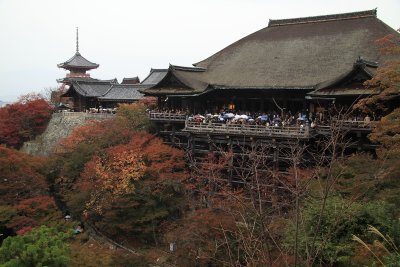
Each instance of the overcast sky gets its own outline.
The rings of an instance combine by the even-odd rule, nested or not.
[[[138,76],[142,80],[147,76],[151,68],[167,68],[169,64],[189,66],[217,52],[233,42],[243,37],[267,26],[269,19],[279,19],[351,12],[378,8],[378,18],[393,28],[400,29],[400,0],[333,0],[329,1],[305,0],[174,0],[33,0],[0,0],[0,101],[15,101],[18,96],[31,92],[40,92],[45,88],[57,86],[56,79],[64,77],[67,71],[57,68],[56,64],[66,61],[75,54],[75,28],[79,27],[80,53],[90,61],[100,64],[99,68],[90,72],[93,78],[104,79],[130,77]]]

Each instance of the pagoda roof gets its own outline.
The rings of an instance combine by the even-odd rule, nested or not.
[[[155,85],[142,91],[147,94],[168,94],[173,91],[166,79],[177,80],[187,86],[187,93],[191,87],[193,94],[212,88],[219,89],[244,89],[248,88],[269,89],[295,89],[314,90],[325,84],[330,86],[330,82],[352,71],[355,60],[360,57],[382,64],[389,59],[380,53],[375,41],[389,34],[400,36],[397,32],[378,19],[376,9],[375,10],[302,18],[275,20],[270,20],[268,27],[264,28],[241,39],[202,61],[194,64],[195,68],[170,66],[167,75]]]
[[[59,68],[70,69],[82,69],[86,70],[95,69],[99,67],[99,64],[98,64],[91,62],[85,58],[77,51],[74,55],[73,57],[66,61],[57,65]]]
[[[58,79],[57,78],[57,82],[60,83],[64,83],[69,84],[73,82],[100,82],[105,83],[103,82],[114,83],[118,83],[118,82],[117,78],[110,79],[106,80],[102,80],[89,77],[66,77]]]

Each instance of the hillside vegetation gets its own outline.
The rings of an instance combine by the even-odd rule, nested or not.
[[[41,99],[31,99],[0,109],[0,230],[2,241],[0,249],[0,266],[7,266],[398,266],[400,259],[400,226],[398,206],[400,201],[400,110],[398,103],[400,94],[399,61],[393,61],[380,68],[374,78],[365,85],[381,88],[381,94],[360,101],[354,108],[365,112],[378,113],[383,116],[369,136],[370,140],[380,147],[373,153],[357,153],[347,156],[338,149],[342,137],[339,131],[320,143],[323,152],[313,155],[313,163],[307,166],[299,163],[307,148],[299,144],[292,147],[288,156],[290,163],[285,173],[265,169],[265,157],[259,156],[269,151],[246,151],[250,157],[236,158],[232,167],[232,153],[228,150],[209,154],[199,163],[183,151],[166,145],[152,133],[152,126],[146,113],[147,105],[152,101],[120,106],[115,117],[109,120],[93,122],[77,128],[60,145],[62,149],[47,157],[34,157],[15,150],[25,141],[40,133],[50,115],[48,107]],[[243,180],[239,187],[229,183],[227,169],[233,172]],[[384,51],[394,54],[399,52],[397,43],[386,46]],[[36,112],[25,112],[32,109]]]

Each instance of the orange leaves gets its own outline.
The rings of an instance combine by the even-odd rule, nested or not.
[[[183,169],[184,165],[183,152],[163,144],[161,140],[150,134],[142,133],[133,134],[131,141],[127,144],[118,145],[105,150],[99,155],[94,156],[85,166],[85,168],[81,175],[82,179],[78,184],[81,188],[89,186],[93,190],[89,200],[86,202],[86,215],[90,209],[101,215],[104,207],[107,207],[119,197],[135,192],[135,182],[143,178],[153,179],[168,180],[183,179]]]
[[[96,150],[106,148],[115,145],[129,142],[130,139],[134,131],[133,127],[125,117],[118,117],[109,120],[101,121],[92,121],[82,126],[75,128],[71,134],[60,142],[61,151],[70,152],[77,149],[81,145],[87,145]]]
[[[86,205],[86,209],[90,209],[94,208],[98,213],[102,214],[102,207],[105,201],[113,201],[118,196],[131,193],[133,192],[135,187],[133,182],[139,179],[143,176],[145,168],[144,164],[140,156],[132,151],[124,151],[119,154],[114,154],[111,150],[105,157],[101,158],[99,156],[95,156],[90,162],[88,162],[82,176],[93,180],[95,189]]]
[[[376,41],[377,45],[380,46],[382,54],[383,53],[385,53],[392,54],[396,52],[399,53],[400,51],[400,42],[399,38],[395,35],[394,34],[390,34],[381,38]]]
[[[17,205],[15,207],[18,211],[28,215],[33,215],[42,212],[47,212],[49,208],[53,208],[55,207],[55,203],[53,198],[49,196],[43,195],[39,196],[37,196],[32,198],[26,199],[22,201]]]
[[[376,41],[381,49],[382,57],[386,58],[386,61],[384,65],[380,66],[372,79],[365,82],[365,86],[380,89],[380,93],[367,98],[361,99],[355,106],[356,109],[371,113],[373,112],[386,114],[394,109],[392,108],[399,106],[396,102],[400,96],[400,62],[399,58],[400,52],[400,39],[394,35],[388,35]]]
[[[146,239],[154,237],[155,226],[172,216],[178,214],[181,203],[177,203],[183,196],[181,182],[186,178],[184,169],[185,165],[184,152],[163,144],[162,140],[149,133],[143,132],[149,127],[149,120],[143,104],[120,105],[116,117],[106,121],[97,122],[78,128],[67,138],[62,143],[63,149],[54,163],[55,179],[64,200],[73,214],[82,214],[94,225],[111,236],[132,233]]]
[[[94,121],[85,125],[75,128],[70,136],[62,140],[60,145],[66,150],[69,151],[75,149],[80,143],[92,144],[98,141],[98,139],[105,135],[105,134],[110,128],[106,126],[107,122],[100,122]]]
[[[388,147],[395,145],[400,145],[400,108],[396,108],[393,112],[386,116],[382,118],[380,122],[376,126],[376,127],[373,131],[369,136],[372,142],[380,143]]]

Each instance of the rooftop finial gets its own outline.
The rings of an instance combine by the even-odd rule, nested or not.
[[[78,27],[76,27],[76,52],[79,53],[79,38]]]

